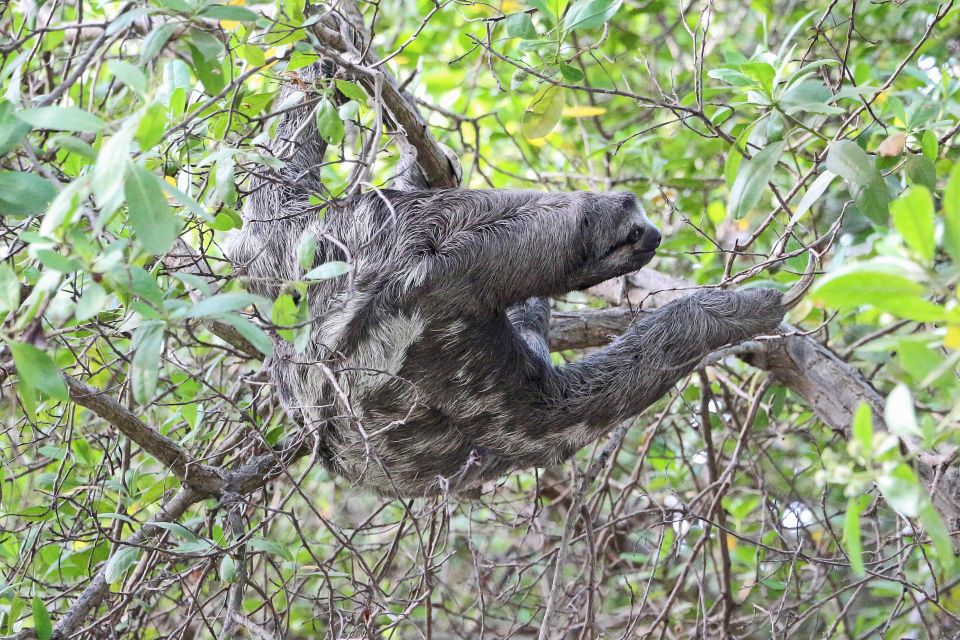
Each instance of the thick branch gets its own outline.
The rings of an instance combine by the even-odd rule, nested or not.
[[[218,469],[197,462],[174,441],[161,434],[138,418],[112,398],[96,388],[79,381],[65,373],[63,377],[68,387],[71,400],[89,409],[112,425],[171,470],[174,475],[185,485],[204,495],[217,495],[222,489],[225,481]]]
[[[332,21],[320,21],[313,26],[313,31],[322,45],[326,48],[324,55],[332,58],[337,65],[354,76],[365,88],[370,95],[375,97],[378,90],[380,101],[387,110],[395,126],[403,131],[408,141],[417,150],[417,160],[431,188],[454,187],[459,185],[458,172],[430,131],[427,123],[413,102],[403,94],[395,78],[382,66],[378,68],[378,59],[371,46],[365,44],[366,36],[360,29],[352,27],[354,38],[360,41],[357,47],[347,41],[340,32],[329,26]]]

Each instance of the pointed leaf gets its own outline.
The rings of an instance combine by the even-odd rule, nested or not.
[[[522,121],[521,130],[525,138],[530,139],[542,138],[549,134],[560,120],[565,104],[565,91],[561,88],[554,85],[548,85],[540,90],[525,110]]]
[[[918,185],[913,185],[891,203],[890,208],[893,224],[909,246],[927,262],[932,262],[936,250],[935,237],[934,206],[931,194],[925,187]]]
[[[9,345],[21,383],[40,391],[54,399],[64,401],[68,399],[68,392],[60,371],[50,356],[38,348],[28,343],[16,342],[10,342]]]
[[[166,252],[177,238],[181,229],[180,221],[172,212],[171,208],[161,189],[158,178],[138,165],[133,165],[127,173],[124,183],[124,192],[129,211],[129,217],[135,238],[143,248],[155,255],[160,255]]]
[[[736,219],[741,218],[756,206],[773,174],[775,167],[781,156],[786,143],[782,141],[768,146],[755,154],[751,159],[742,161],[731,191],[728,211]]]

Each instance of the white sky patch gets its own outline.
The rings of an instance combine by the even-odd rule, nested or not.
[[[784,528],[794,530],[808,527],[817,521],[811,509],[805,503],[799,502],[793,502],[788,506],[781,519],[781,523]]]

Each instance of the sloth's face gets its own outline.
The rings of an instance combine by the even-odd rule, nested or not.
[[[586,259],[578,275],[579,288],[587,288],[611,278],[638,270],[652,259],[661,241],[661,234],[647,217],[637,197],[633,194],[611,192],[590,195],[584,202],[580,213]]]

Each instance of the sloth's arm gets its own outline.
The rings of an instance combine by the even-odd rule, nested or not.
[[[555,369],[554,383],[546,387],[544,407],[531,413],[538,417],[517,428],[526,429],[522,441],[542,443],[541,450],[531,455],[528,447],[524,453],[503,451],[517,454],[520,459],[537,464],[551,464],[569,455],[599,437],[618,421],[635,416],[669,392],[676,382],[694,370],[702,358],[725,345],[737,343],[759,335],[775,333],[785,311],[780,293],[770,289],[747,289],[733,292],[714,290],[701,292],[666,305],[635,323],[609,346],[577,362]],[[510,438],[506,437],[500,444],[510,447]]]

